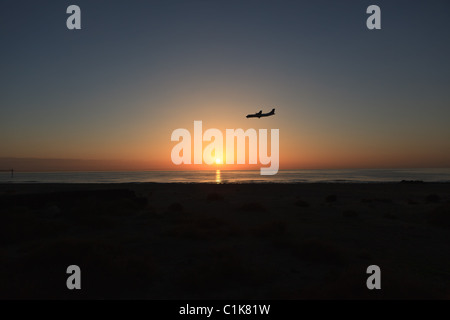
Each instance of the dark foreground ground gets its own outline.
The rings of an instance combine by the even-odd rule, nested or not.
[[[375,298],[450,298],[450,184],[399,183],[393,184],[204,185],[160,184],[71,185],[39,184],[0,184],[0,298],[46,298],[193,299],[242,299]],[[373,264],[380,266],[382,274],[382,290],[370,292],[366,286],[366,268]],[[66,268],[73,264],[80,265],[82,276],[82,290],[70,291],[66,288]]]

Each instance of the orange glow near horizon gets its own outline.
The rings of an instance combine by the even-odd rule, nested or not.
[[[450,151],[444,130],[438,130],[422,133],[416,138],[412,129],[386,127],[382,133],[369,126],[362,131],[359,124],[350,124],[354,130],[336,123],[325,121],[308,113],[286,114],[280,107],[275,117],[266,119],[246,119],[244,110],[254,111],[247,105],[258,105],[258,102],[249,102],[240,96],[233,100],[226,99],[221,103],[215,103],[218,109],[225,110],[221,116],[217,118],[217,111],[207,107],[209,103],[199,100],[184,100],[183,106],[192,113],[188,117],[183,113],[163,111],[159,113],[159,119],[153,120],[151,111],[146,112],[135,121],[124,122],[120,130],[101,130],[96,127],[68,134],[64,129],[59,130],[61,134],[49,136],[44,132],[40,133],[25,129],[13,140],[6,140],[0,152],[0,167],[11,167],[26,171],[91,170],[119,170],[128,171],[151,170],[214,170],[219,164],[222,170],[260,170],[261,165],[241,165],[225,163],[226,153],[219,160],[212,154],[214,165],[174,165],[170,159],[171,149],[178,143],[170,141],[171,132],[178,128],[185,128],[193,134],[193,124],[196,119],[203,121],[203,132],[210,128],[217,128],[225,135],[226,129],[280,129],[279,152],[280,170],[287,169],[398,168],[448,167],[450,163]],[[246,163],[248,163],[248,144],[246,150]],[[210,143],[203,142],[203,149]],[[309,119],[318,119],[313,124]],[[240,97],[245,102],[237,102]],[[358,130],[364,134],[357,134]],[[33,141],[38,138],[39,143]]]

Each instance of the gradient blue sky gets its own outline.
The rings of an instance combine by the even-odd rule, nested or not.
[[[3,0],[0,9],[0,158],[39,158],[120,160],[130,163],[129,168],[170,168],[171,132],[180,126],[193,130],[193,120],[203,120],[205,128],[280,128],[280,168],[450,167],[450,46],[449,1],[366,1],[362,0],[328,1],[102,1],[7,1]],[[373,3],[382,8],[382,31],[369,31],[366,27],[366,8]],[[82,31],[69,31],[66,27],[66,8],[72,4],[80,5],[82,13]],[[249,122],[244,115],[264,109],[268,111],[277,105],[277,117]]]

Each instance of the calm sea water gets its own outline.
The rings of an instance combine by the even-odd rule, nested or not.
[[[41,172],[37,173],[23,172],[15,172],[13,178],[9,172],[0,172],[0,183],[127,183],[132,182],[141,183],[145,182],[168,183],[303,183],[314,182],[345,183],[368,182],[398,182],[404,180],[420,180],[426,182],[450,182],[450,168],[448,169],[396,169],[388,170],[384,169],[362,170],[281,170],[276,176],[261,176],[259,171],[227,171],[223,170],[205,171],[155,171],[133,172]]]

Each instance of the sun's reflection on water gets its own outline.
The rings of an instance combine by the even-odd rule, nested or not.
[[[221,172],[220,170],[216,170],[216,183],[218,184],[222,183],[221,176]]]

